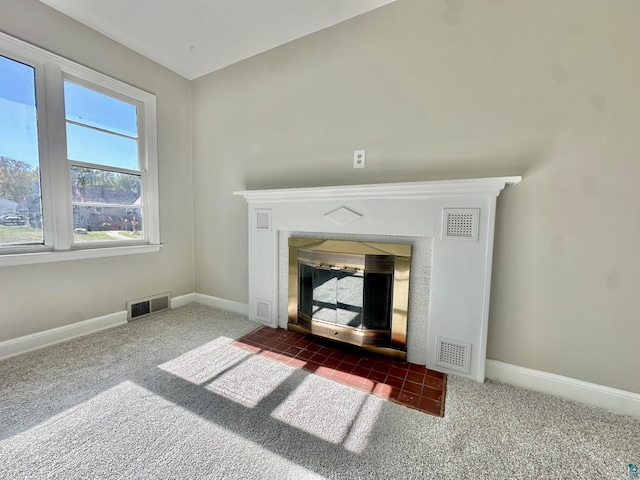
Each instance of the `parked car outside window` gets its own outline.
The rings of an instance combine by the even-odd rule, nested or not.
[[[26,225],[26,218],[22,215],[18,213],[5,211],[0,214],[0,225]]]

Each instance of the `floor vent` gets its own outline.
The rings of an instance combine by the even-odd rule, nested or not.
[[[166,293],[157,295],[127,302],[128,321],[130,321],[141,317],[169,309],[170,307],[170,293]]]
[[[443,337],[437,337],[436,365],[452,370],[453,370],[468,374],[470,371],[470,365],[471,343],[451,339]]]

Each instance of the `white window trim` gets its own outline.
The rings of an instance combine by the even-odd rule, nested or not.
[[[24,265],[28,265],[76,260],[81,260],[138,254],[155,253],[160,251],[162,245],[150,245],[124,246],[120,245],[107,248],[91,248],[79,250],[57,251],[52,251],[12,254],[5,254],[0,257],[0,267],[4,267]]]
[[[36,94],[38,109],[38,135],[40,158],[42,207],[46,245],[13,247],[0,249],[0,267],[158,252],[160,248],[157,141],[156,99],[154,95],[0,32],[0,53],[33,66],[36,70]],[[66,149],[66,128],[64,110],[63,77],[72,77],[106,89],[128,98],[134,99],[143,106],[139,119],[141,158],[140,174],[144,177],[143,197],[145,230],[146,238],[142,241],[125,241],[116,243],[92,242],[86,245],[73,244],[70,187]],[[53,185],[69,187],[53,189]]]

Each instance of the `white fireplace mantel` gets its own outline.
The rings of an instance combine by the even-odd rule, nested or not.
[[[435,370],[484,381],[495,216],[496,198],[505,186],[520,183],[521,176],[342,186],[238,191],[233,194],[243,196],[249,204],[249,284],[250,318],[273,327],[286,327],[288,313],[279,300],[287,294],[281,288],[280,276],[288,274],[279,261],[284,252],[279,252],[279,234],[323,234],[345,237],[392,237],[430,238],[428,244],[432,249],[428,267],[430,287],[424,290],[412,289],[410,295],[428,296],[428,312],[420,312],[419,318],[410,318],[408,337],[408,360]]]
[[[482,195],[497,197],[502,189],[508,185],[515,185],[521,181],[521,177],[517,176],[499,177],[447,180],[395,183],[299,188],[237,191],[233,195],[243,195],[250,204],[271,202],[309,201],[344,199],[383,198],[395,199],[404,198],[423,198],[441,196],[459,196]]]

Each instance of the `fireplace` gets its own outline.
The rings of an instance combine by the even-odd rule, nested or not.
[[[354,345],[389,356],[405,360],[407,348],[407,327],[411,254],[411,245],[374,242],[345,241],[325,239],[289,238],[288,245],[289,255],[288,330],[311,334]]]
[[[361,305],[339,300],[337,292],[324,313],[336,312],[333,326],[325,318],[313,318],[314,294],[305,294],[312,308],[303,308],[302,315],[289,307],[290,274],[288,237],[411,244],[411,288],[409,292],[409,313],[406,328],[406,361],[427,366],[429,369],[456,374],[483,382],[486,356],[496,199],[505,186],[520,183],[520,176],[325,187],[238,191],[248,201],[249,271],[248,314],[250,319],[275,328],[327,328],[327,336],[340,337],[350,320],[343,320]],[[319,284],[358,283],[356,272],[362,267],[335,264],[325,259],[318,260],[316,252],[303,252],[303,258],[310,257],[311,292],[314,272],[329,279]],[[387,342],[389,334],[370,341],[366,333],[377,328],[349,325],[348,339],[371,349],[377,342]],[[401,336],[395,333],[394,322],[390,334],[391,348]],[[315,301],[322,302],[326,291],[319,291]],[[293,286],[298,289],[297,262]],[[307,278],[301,284],[308,289],[310,280]],[[343,269],[345,275],[328,275]],[[340,309],[344,325],[337,318]]]

